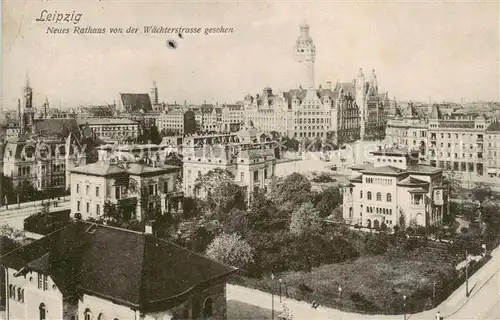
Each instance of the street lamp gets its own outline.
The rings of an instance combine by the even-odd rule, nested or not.
[[[466,249],[465,254],[465,259],[466,257],[465,266],[465,271],[466,283],[465,281],[466,287],[466,297],[469,297],[468,282],[468,253]]]
[[[279,289],[280,303],[282,302],[282,283],[283,281],[280,277],[279,282]]]
[[[406,302],[407,296],[405,295],[403,295],[403,308],[404,320],[406,320]]]
[[[272,320],[274,320],[274,288],[273,283],[274,285],[274,274],[271,274],[271,290],[272,306]]]

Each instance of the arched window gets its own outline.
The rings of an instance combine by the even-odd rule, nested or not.
[[[370,200],[372,199],[372,196],[371,191],[368,191],[367,194],[367,199]]]
[[[85,309],[84,314],[84,320],[91,320],[92,318],[92,314],[90,310],[91,309],[86,308],[88,309]]]
[[[387,202],[391,202],[392,200],[392,195],[389,193],[387,193],[386,198]]]
[[[209,297],[204,301],[203,306],[203,314],[204,318],[209,318],[213,316],[213,302],[211,298]]]
[[[15,296],[15,289],[13,285],[11,283],[9,286],[9,298],[14,298]]]
[[[17,291],[18,295],[17,296],[18,301],[23,302],[24,302],[24,290],[20,288],[18,288]]]
[[[381,201],[381,193],[379,192],[377,192],[376,196],[376,200],[379,201]]]
[[[100,320],[105,320],[105,317],[103,313],[101,313],[99,314],[97,319]]]
[[[46,308],[44,304],[42,302],[39,306],[39,320],[45,320],[46,318]]]

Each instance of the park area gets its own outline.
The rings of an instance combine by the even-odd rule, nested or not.
[[[460,257],[449,255],[438,249],[432,249],[428,247],[416,249],[410,252],[388,250],[385,254],[380,255],[364,256],[356,259],[334,264],[325,264],[308,271],[287,271],[274,275],[274,281],[270,277],[254,278],[239,276],[232,281],[237,284],[276,294],[311,303],[316,300],[321,306],[338,309],[349,312],[377,314],[396,314],[405,312],[416,312],[428,309],[444,300],[453,290],[456,286],[459,278],[455,266]]]

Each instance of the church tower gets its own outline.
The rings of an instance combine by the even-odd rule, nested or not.
[[[360,133],[360,138],[363,139],[365,133],[366,117],[366,88],[365,90],[366,84],[364,75],[362,70],[360,67],[358,75],[354,81],[355,82],[356,100],[356,104],[359,109],[360,113],[360,124],[361,128]]]
[[[316,53],[314,44],[312,39],[309,34],[309,25],[305,24],[300,24],[300,34],[296,42],[294,49],[294,59],[302,65],[301,83],[306,89],[315,88],[314,79],[314,65]]]
[[[153,107],[159,104],[158,90],[157,85],[155,80],[149,94],[151,102],[151,103]]]
[[[33,108],[33,94],[31,86],[30,87],[28,76],[26,79],[26,84],[24,88],[24,93],[22,109],[22,117],[21,121],[23,121],[23,127],[25,132],[33,132],[34,120],[34,115],[35,111]]]

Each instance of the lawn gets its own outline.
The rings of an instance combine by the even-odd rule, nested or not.
[[[272,282],[274,293],[279,294],[279,283],[276,279],[282,278],[282,294],[296,299],[310,302],[317,301],[322,305],[351,312],[368,313],[402,313],[403,304],[403,295],[407,296],[405,307],[407,311],[419,311],[432,308],[432,289],[434,281],[440,282],[440,275],[451,275],[454,268],[443,256],[442,252],[425,249],[413,251],[410,256],[396,256],[388,254],[377,256],[367,256],[344,263],[324,265],[309,272],[285,272],[276,276],[274,283],[268,279],[261,280],[246,278],[238,278],[238,283],[270,292]],[[338,288],[341,287],[341,296]]]
[[[252,305],[241,302],[234,300],[229,300],[227,303],[227,319],[232,320],[266,320],[272,318],[272,314],[271,310]]]

